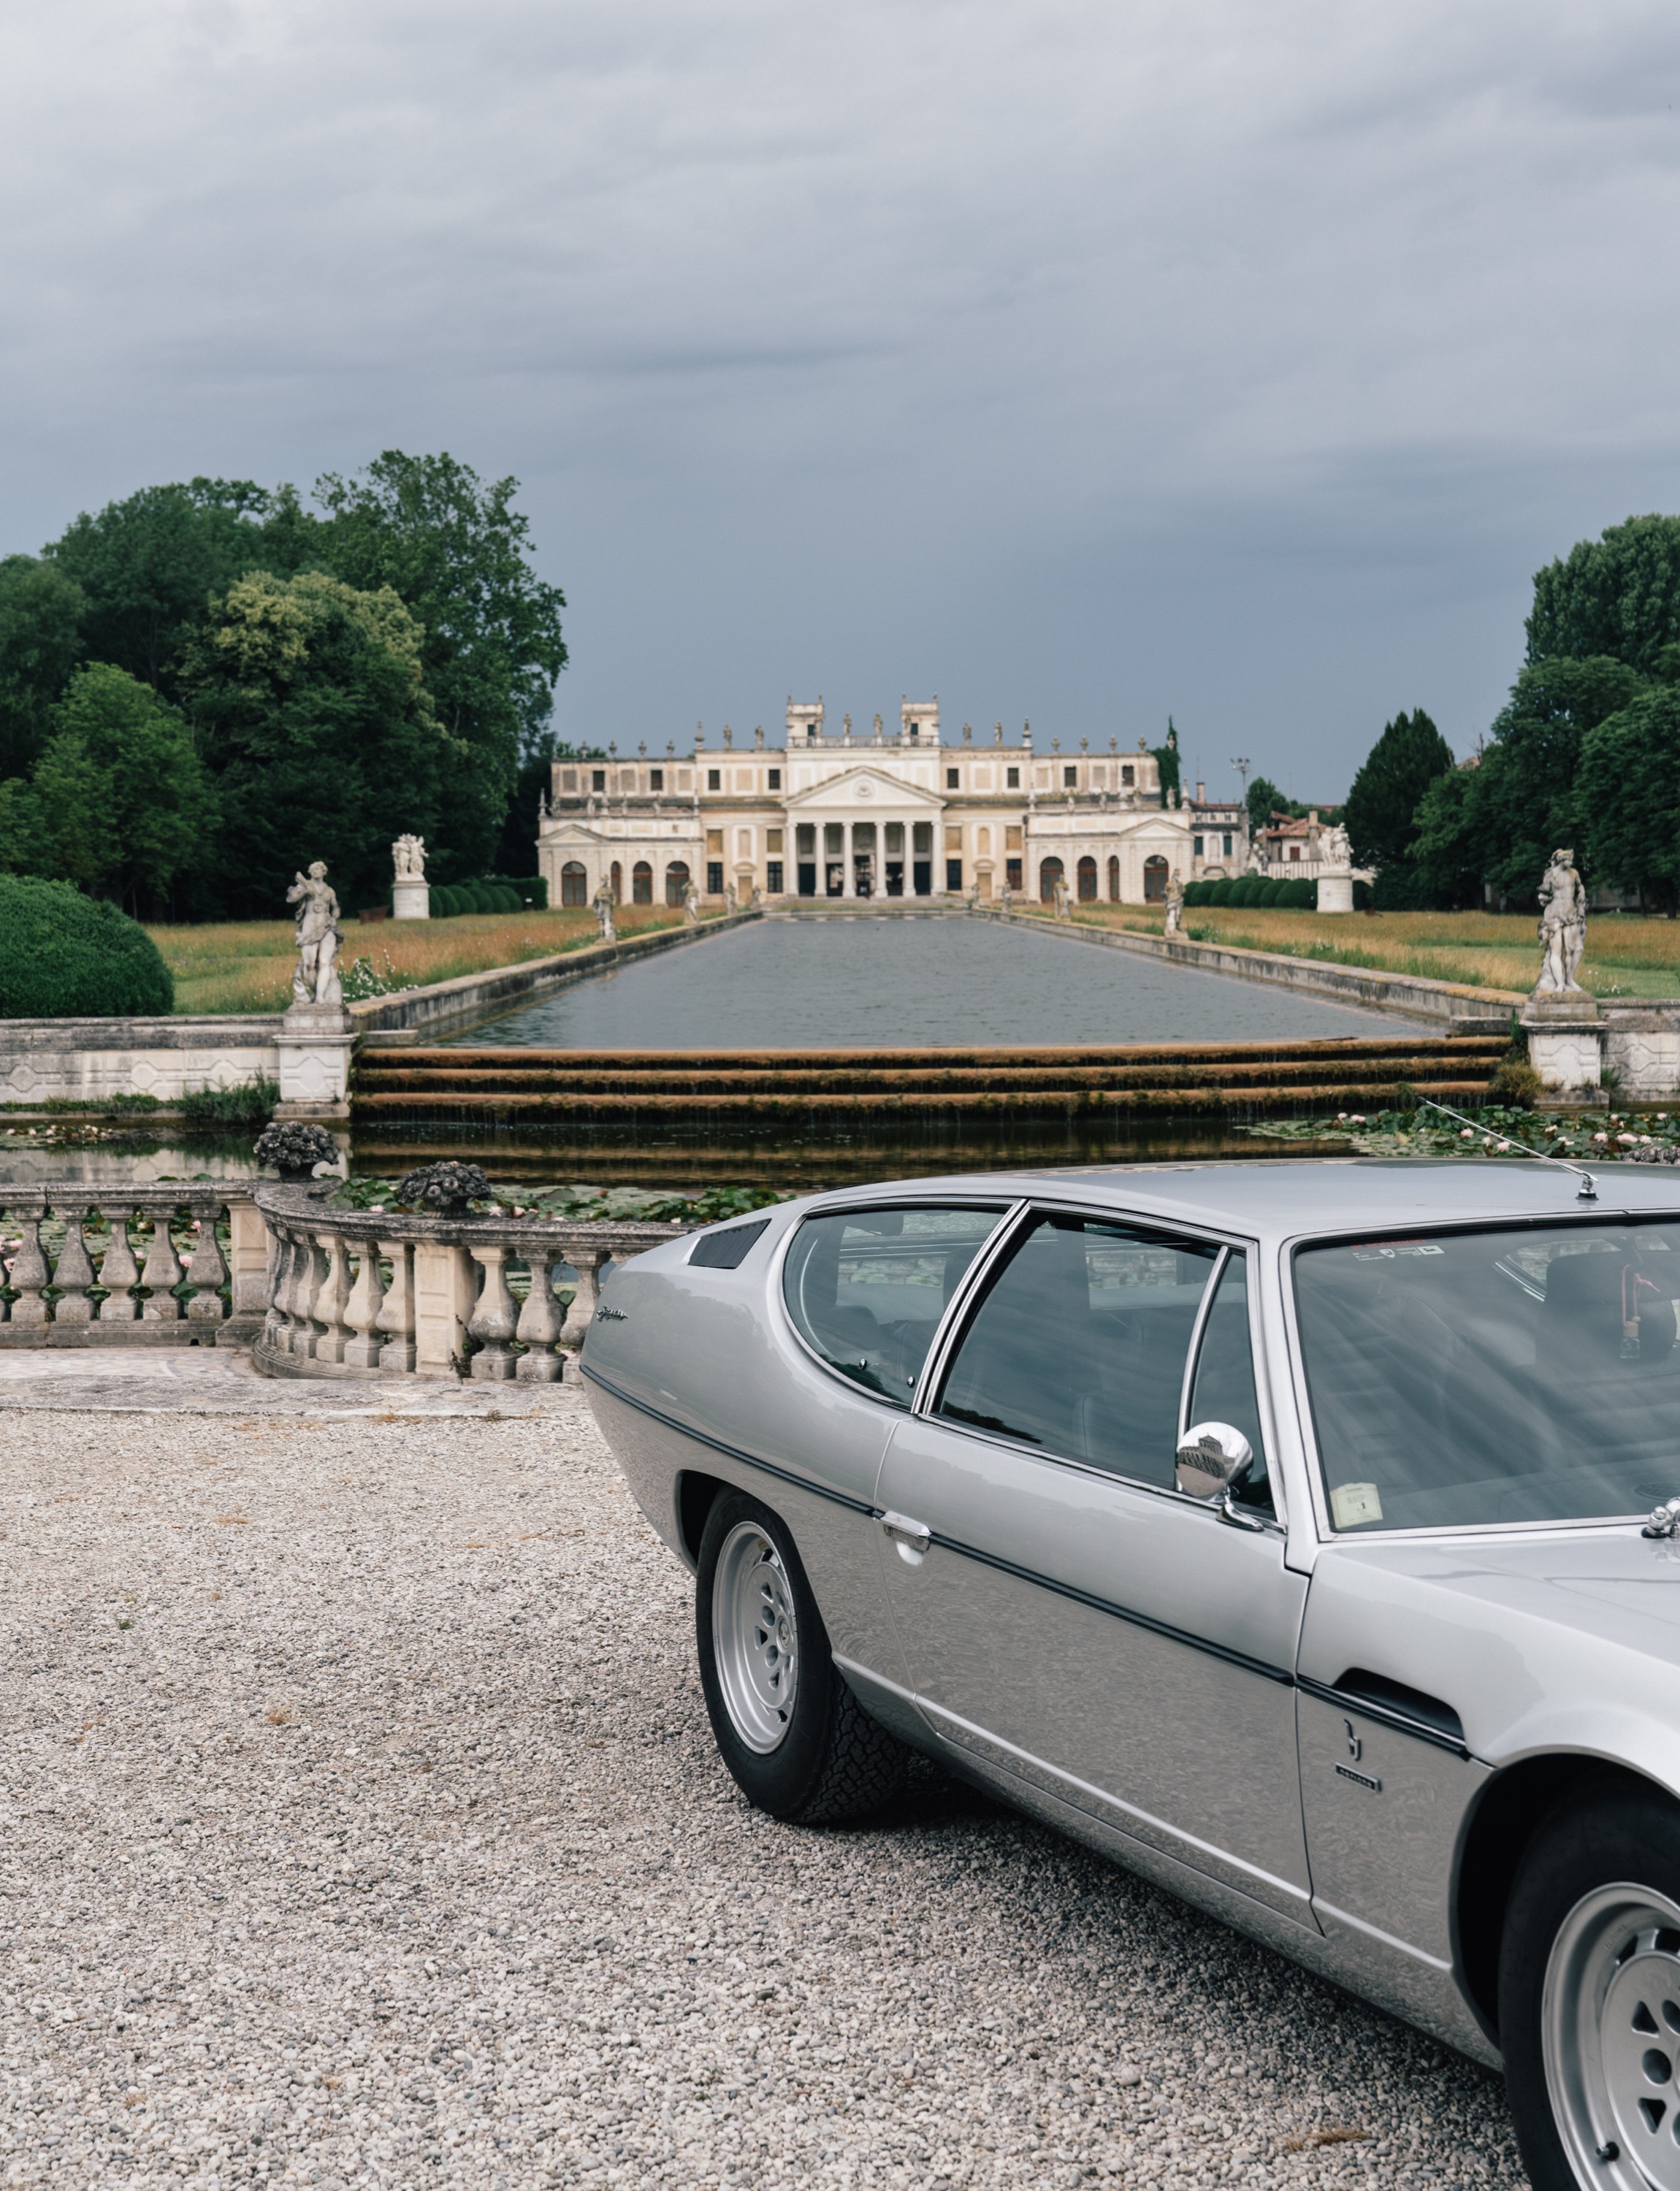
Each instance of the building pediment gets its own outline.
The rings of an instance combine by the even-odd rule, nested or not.
[[[788,811],[808,813],[834,810],[851,815],[865,813],[870,807],[934,815],[943,811],[946,802],[940,795],[897,778],[879,769],[865,766],[852,769],[810,788],[789,794],[784,802]]]

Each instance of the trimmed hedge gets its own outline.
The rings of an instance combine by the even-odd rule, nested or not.
[[[0,873],[0,1018],[156,1016],[171,1013],[174,1001],[173,977],[155,944],[143,928],[110,903],[88,898],[67,883]]]

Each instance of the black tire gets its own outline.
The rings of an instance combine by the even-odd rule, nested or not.
[[[1680,2177],[1680,1925],[1663,1926],[1663,1915],[1680,1915],[1680,1806],[1660,1791],[1624,1776],[1610,1775],[1561,1804],[1541,1824],[1520,1864],[1506,1915],[1500,1968],[1500,2034],[1518,2146],[1535,2191],[1623,2191]],[[1597,1998],[1603,2003],[1596,2021],[1570,2004]],[[1578,2043],[1583,2029],[1596,2034],[1591,2050]],[[1671,2071],[1666,2086],[1653,2073],[1665,2063]]]
[[[696,1599],[697,1648],[703,1687],[719,1752],[738,1787],[755,1806],[784,1821],[805,1824],[840,1822],[870,1815],[902,1792],[909,1756],[908,1748],[866,1714],[833,1664],[829,1641],[790,1533],[778,1516],[743,1493],[726,1489],[715,1500],[707,1518],[699,1552]],[[794,1633],[792,1704],[778,1711],[768,1681],[760,1683],[745,1709],[732,1700],[728,1669],[720,1670],[717,1606],[720,1562],[728,1556],[723,1593],[740,1585],[730,1579],[750,1567],[751,1532],[766,1544],[774,1571],[762,1556],[752,1569],[774,1593],[783,1581]],[[755,1661],[761,1667],[774,1661],[773,1636]]]

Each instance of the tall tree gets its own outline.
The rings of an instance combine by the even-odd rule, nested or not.
[[[312,534],[315,557],[347,583],[366,591],[389,586],[408,606],[424,629],[422,657],[426,686],[453,743],[439,822],[440,874],[482,872],[493,857],[503,821],[515,796],[521,755],[533,753],[550,721],[554,684],[568,658],[560,623],[565,596],[531,569],[529,521],[512,507],[519,482],[509,477],[485,486],[472,469],[446,454],[418,458],[389,450],[352,479],[327,473],[315,484],[315,499],[326,513]]]
[[[1680,906],[1680,689],[1671,682],[1647,684],[1626,707],[1597,724],[1583,737],[1575,783],[1577,815],[1589,874],[1639,893],[1671,915]]]
[[[48,737],[50,714],[83,652],[80,623],[86,600],[80,589],[51,564],[20,554],[0,559],[0,779],[25,775],[32,767]]]
[[[1583,541],[1535,576],[1533,608],[1527,620],[1527,659],[1532,666],[1555,657],[1610,657],[1647,674],[1656,671],[1664,648],[1680,641],[1680,517],[1649,515],[1608,528],[1597,541]]]
[[[53,734],[35,771],[32,790],[59,873],[92,896],[113,898],[133,913],[160,905],[176,874],[208,855],[214,839],[212,802],[197,755],[180,715],[145,684],[111,664],[94,664],[77,673],[53,714]]]
[[[1420,709],[1401,714],[1387,725],[1354,779],[1345,806],[1345,819],[1356,863],[1379,870],[1374,896],[1375,903],[1404,906],[1417,902],[1419,885],[1409,862],[1416,811],[1431,782],[1454,766],[1453,753],[1428,714]]]
[[[187,483],[148,487],[93,515],[81,514],[45,554],[60,572],[80,586],[87,600],[82,632],[88,657],[119,666],[173,697],[177,663],[188,635],[204,617],[209,598],[247,570],[271,565],[297,547],[295,498],[284,489],[276,496],[249,481],[200,479]]]
[[[198,747],[214,777],[224,819],[217,900],[234,914],[277,916],[293,874],[311,859],[325,859],[345,906],[379,902],[390,889],[391,840],[404,831],[436,837],[443,786],[465,765],[459,743],[440,724],[423,676],[421,627],[391,588],[364,592],[318,571],[285,580],[256,571],[234,583],[186,646],[179,674]]]

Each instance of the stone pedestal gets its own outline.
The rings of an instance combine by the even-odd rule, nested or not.
[[[1354,909],[1353,878],[1351,874],[1344,875],[1326,874],[1319,877],[1317,885],[1316,909],[1322,913],[1351,913]]]
[[[424,879],[409,880],[398,879],[393,884],[392,917],[396,919],[428,919],[430,916],[430,885]]]
[[[1594,998],[1583,989],[1575,989],[1531,993],[1523,1008],[1522,1020],[1528,1034],[1529,1060],[1548,1095],[1577,1091],[1597,1099],[1605,1056],[1605,1031]]]
[[[279,1056],[281,1100],[275,1114],[277,1118],[341,1119],[348,1118],[348,1078],[353,1035],[350,1017],[341,1005],[293,1004],[283,1016],[280,1030]]]

